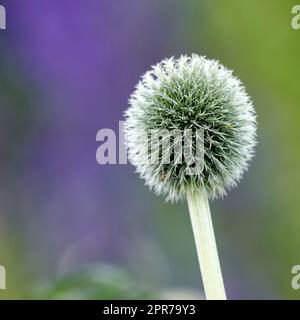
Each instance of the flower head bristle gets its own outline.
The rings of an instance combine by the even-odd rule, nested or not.
[[[236,185],[247,168],[249,160],[253,157],[256,140],[256,116],[252,103],[241,82],[227,69],[215,60],[209,60],[202,56],[192,55],[191,57],[183,56],[177,59],[172,58],[163,60],[143,75],[130,98],[129,102],[130,106],[126,112],[125,132],[127,141],[129,159],[145,182],[159,194],[164,194],[168,200],[175,201],[184,197],[187,190],[200,190],[206,193],[209,198],[215,198],[226,194],[226,190]],[[187,175],[187,163],[177,163],[174,158],[166,165],[162,163],[162,154],[156,164],[149,161],[148,155],[149,147],[145,140],[145,133],[155,129],[180,130],[190,129],[194,130],[203,128],[203,167],[199,174],[193,175]],[[194,148],[195,141],[192,140],[190,148]]]

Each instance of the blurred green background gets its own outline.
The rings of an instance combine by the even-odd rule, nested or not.
[[[194,53],[217,59],[240,77],[253,99],[258,116],[258,139],[257,154],[241,184],[225,198],[212,203],[213,219],[228,297],[232,299],[300,299],[300,292],[291,288],[291,267],[300,263],[299,163],[300,113],[300,31],[291,28],[291,9],[298,1],[180,0],[131,0],[125,1],[83,0],[1,0],[7,11],[7,30],[0,30],[0,265],[5,266],[7,274],[7,290],[0,290],[0,298],[58,298],[141,298],[202,297],[202,286],[186,203],[172,205],[148,191],[130,165],[101,166],[96,163],[96,132],[102,128],[117,128],[127,106],[127,100],[141,74],[165,57]]]

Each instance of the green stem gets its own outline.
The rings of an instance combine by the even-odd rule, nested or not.
[[[226,300],[226,296],[217,249],[211,217],[208,200],[206,195],[202,193],[196,193],[191,191],[187,193],[187,198],[190,215],[194,236],[202,277],[204,287],[207,300]]]

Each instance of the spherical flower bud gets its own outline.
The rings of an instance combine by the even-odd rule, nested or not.
[[[254,154],[254,147],[256,143],[256,117],[252,102],[239,79],[234,76],[232,72],[218,62],[195,54],[190,57],[182,56],[177,59],[172,58],[163,60],[143,75],[130,98],[129,102],[130,106],[125,113],[125,130],[129,159],[145,182],[157,193],[165,195],[167,200],[175,201],[185,197],[187,190],[204,192],[210,199],[222,196],[240,180]],[[191,156],[194,162],[189,160],[186,151],[196,152],[200,144],[200,153]],[[154,132],[159,133],[155,143],[149,138]],[[177,133],[181,133],[181,137],[184,141],[179,142]]]

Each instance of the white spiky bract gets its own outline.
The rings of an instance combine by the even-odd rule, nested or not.
[[[145,182],[159,194],[164,194],[168,200],[175,201],[185,197],[187,191],[203,191],[210,199],[222,196],[241,179],[243,172],[247,169],[249,161],[253,155],[256,142],[256,117],[252,103],[241,82],[227,69],[217,61],[193,54],[191,57],[183,56],[177,59],[172,58],[163,60],[143,75],[130,98],[129,102],[130,106],[126,112],[125,132],[127,139],[128,153],[129,159]],[[155,129],[184,130],[189,128],[194,130],[202,128],[204,133],[204,164],[202,172],[197,175],[186,175],[187,164],[178,164],[174,162],[166,166],[159,163],[154,164],[149,162],[148,153],[149,147],[145,141],[145,132]]]

